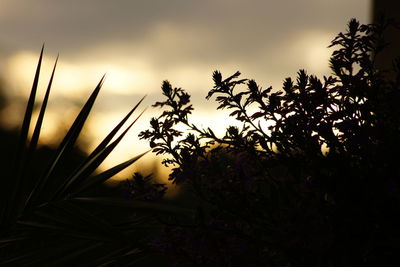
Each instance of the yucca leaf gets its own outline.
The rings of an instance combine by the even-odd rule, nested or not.
[[[129,250],[129,248],[125,246],[126,247],[120,247],[113,249],[102,255],[100,255],[95,259],[94,259],[90,262],[95,266],[108,266],[115,261],[114,258],[119,255],[120,255],[125,252],[123,251]],[[140,250],[138,250],[138,253],[140,253]]]
[[[35,264],[37,266],[90,266],[90,259],[86,255],[93,250],[97,250],[99,252],[93,254],[99,254],[103,253],[104,249],[102,249],[104,242],[94,242],[90,240],[86,242],[83,240],[79,240],[79,242],[73,241],[68,244],[63,244],[61,250],[53,247],[49,248],[43,253],[39,259]]]
[[[46,229],[47,230],[54,230],[63,233],[65,233],[65,228],[61,226],[57,226],[48,222],[43,222],[33,221],[23,220],[21,221],[17,221],[17,224],[30,227]]]
[[[128,208],[134,210],[138,210],[146,212],[152,211],[152,212],[172,214],[191,216],[195,213],[193,210],[189,208],[179,207],[175,205],[171,205],[159,203],[155,203],[143,201],[131,200],[127,200],[114,198],[102,197],[77,197],[70,200],[84,203],[88,203],[106,206],[124,208]]]
[[[104,160],[113,150],[119,143],[133,125],[141,116],[143,112],[133,121],[115,141],[110,144],[111,145],[106,146],[115,134],[117,132],[116,128],[120,128],[133,111],[137,108],[137,104],[118,125],[112,131],[112,132],[105,138],[109,140],[103,140],[101,144],[90,154],[88,158],[82,166],[76,170],[74,174],[67,179],[64,184],[58,191],[52,199],[58,199],[65,192],[75,184],[77,184],[84,179],[94,172],[94,171]]]
[[[26,147],[31,120],[34,108],[35,101],[40,73],[43,56],[44,48],[43,44],[40,54],[39,59],[37,66],[33,84],[27,105],[20,133],[19,143],[18,143],[16,163],[17,164],[16,169],[16,173],[21,174],[22,170],[21,168],[24,163],[24,158],[26,151]]]
[[[16,254],[9,256],[4,262],[4,266],[95,266],[90,264],[91,259],[82,255],[92,251],[97,250],[103,246],[103,242],[98,242],[86,241],[80,240],[80,242],[73,241],[67,242],[63,240],[63,242],[44,247],[37,247],[34,242],[30,248],[30,249],[25,250],[15,256]],[[101,253],[106,249],[102,249],[98,251]],[[64,260],[68,258],[68,262]],[[91,253],[92,256],[96,253]],[[60,264],[57,263],[61,260]],[[0,265],[3,266],[1,261]],[[65,264],[61,263],[65,261]]]
[[[20,188],[20,185],[26,158],[26,146],[31,120],[36,96],[40,73],[42,60],[43,56],[44,46],[43,44],[40,54],[32,87],[26,109],[21,129],[20,134],[18,145],[16,152],[14,163],[14,169],[15,177],[6,177],[12,180],[9,184],[11,187],[4,193],[8,195],[3,203],[1,207],[0,220],[0,224],[4,223],[7,219],[13,216],[17,216],[18,208],[14,205],[18,197],[18,192]]]
[[[15,227],[14,229],[10,231],[10,230],[3,234],[1,238],[0,239],[0,244],[9,243],[14,243],[27,240],[32,238],[35,239],[39,238],[42,236],[40,234],[34,231],[26,231],[26,229],[22,227]]]
[[[49,179],[53,174],[63,155],[72,149],[88,117],[92,107],[101,88],[104,81],[105,76],[103,76],[83,107],[70,128],[65,136],[63,140],[57,149],[55,156],[44,175],[40,177],[27,202],[34,201],[37,196],[41,194],[42,191],[45,187]],[[29,205],[29,203],[26,204]]]
[[[38,142],[43,121],[48,101],[55,72],[59,56],[57,56],[52,72],[48,85],[36,123],[35,127],[29,146],[28,153],[26,158],[26,162],[23,168],[23,172],[21,180],[22,180],[26,179],[26,175],[29,170],[30,164],[32,160],[34,152],[36,149]],[[24,197],[20,200],[21,202],[18,206],[19,211],[23,210],[25,204],[26,198]]]
[[[114,128],[95,149],[88,157],[85,162],[85,163],[91,159],[95,156],[106,147],[115,135],[125,123],[137,108],[142,102],[146,96],[144,96],[127,114]],[[138,116],[137,120],[140,116]]]
[[[24,259],[27,259],[37,257],[37,253],[36,252],[31,250],[26,253],[20,253],[16,256],[9,256],[4,258],[0,260],[0,266],[24,266],[21,264]]]
[[[76,262],[80,256],[81,256],[88,252],[103,246],[103,244],[101,243],[95,243],[88,246],[85,246],[79,249],[75,249],[72,253],[64,253],[62,257],[58,257],[58,259],[54,261],[49,261],[45,263],[49,265],[50,266],[67,266],[71,264],[71,262]]]
[[[55,72],[59,57],[60,56],[57,56],[48,85],[42,104],[41,108],[32,137],[30,143],[28,155],[28,160],[30,160],[30,157],[36,149],[39,138],[42,125],[47,105],[51,89],[52,84],[54,77]]]
[[[41,221],[43,220],[53,224],[61,227],[65,227],[65,229],[85,229],[91,231],[95,229],[100,233],[104,233],[104,235],[110,235],[110,233],[116,234],[114,230],[110,225],[97,216],[95,216],[71,203],[65,201],[60,202],[53,202],[48,204],[49,209],[42,209],[36,210],[34,214],[37,219]]]
[[[86,179],[82,181],[75,190],[70,194],[72,195],[76,195],[83,191],[92,187],[96,185],[99,185],[123,170],[128,167],[139,159],[148,152],[149,151],[147,151],[126,161],[115,166],[95,176],[91,177],[82,177]]]
[[[84,240],[80,240],[77,242],[74,240],[63,240],[63,242],[58,242],[58,244],[51,243],[46,246],[42,246],[42,243],[37,242],[32,240],[31,246],[25,249],[19,250],[18,253],[11,253],[10,255],[6,255],[0,262],[0,266],[57,266],[49,263],[56,261],[63,258],[67,255],[73,254],[77,251],[81,251],[85,250],[90,247],[94,248],[94,244],[102,244],[102,243]],[[71,261],[68,265],[72,265]],[[66,266],[64,265],[56,265],[59,266]],[[80,260],[80,266],[82,259]]]
[[[69,215],[65,217],[76,218],[78,223],[80,223],[80,225],[84,225],[86,229],[90,228],[90,231],[96,230],[100,234],[104,236],[108,236],[114,239],[125,240],[126,238],[123,233],[118,230],[114,227],[113,227],[107,222],[103,220],[97,216],[93,215],[88,211],[69,201],[63,201],[52,204],[58,208],[63,210],[63,212]]]
[[[18,235],[20,236],[11,237],[13,236],[2,238],[0,238],[0,244],[9,243],[15,242],[18,241],[24,240],[27,238],[24,236]]]
[[[37,251],[36,257],[32,257],[32,261],[39,260],[47,264],[53,265],[53,260],[64,262],[70,261],[73,262],[75,258],[80,258],[81,253],[77,254],[73,257],[65,256],[71,254],[67,251],[71,248],[71,253],[78,250],[80,251],[88,247],[93,247],[90,250],[93,254],[101,256],[89,261],[96,266],[105,262],[113,262],[114,258],[123,255],[132,250],[132,246],[135,246],[136,238],[131,239],[123,238],[110,231],[104,231],[98,232],[94,232],[92,224],[80,220],[80,225],[75,225],[75,227],[66,226],[63,230],[58,230],[46,224],[40,223],[34,223],[30,221],[26,222],[20,221],[20,225],[25,224],[28,228],[26,229],[33,228],[29,232],[35,231],[38,234],[45,237],[49,237],[54,236],[58,238],[62,238],[63,242],[57,246],[57,249],[53,251],[54,247],[44,247],[45,253],[42,251]],[[8,259],[9,260],[13,258],[13,263],[20,266],[29,263],[28,257],[35,256],[28,253],[36,249],[33,248],[29,251],[18,250],[18,256],[7,255]],[[38,239],[29,239],[29,235],[25,240],[25,243],[34,242]],[[70,240],[69,244],[73,246],[66,246],[67,240]],[[68,207],[64,207],[69,211],[73,210]],[[98,246],[93,246],[93,244],[102,244]],[[82,243],[87,245],[84,246],[80,246]],[[24,255],[27,251],[29,256]],[[76,207],[75,204],[73,209],[74,211]],[[26,257],[21,258],[22,254]],[[41,265],[38,261],[37,265]]]
[[[26,221],[18,221],[18,224],[24,226],[28,227],[29,231],[36,231],[40,233],[45,236],[51,235],[55,235],[59,237],[65,236],[66,237],[70,237],[78,239],[87,240],[98,241],[102,241],[106,242],[115,241],[114,237],[109,235],[90,232],[91,231],[77,231],[76,229],[63,227],[63,226],[51,224],[48,222]]]
[[[55,159],[53,161],[51,166],[46,174],[48,178],[51,175],[63,154],[67,151],[72,148],[76,141],[87,119],[96,99],[104,81],[105,76],[103,76],[98,84],[81,110],[61,143],[58,148]]]
[[[66,227],[76,227],[76,222],[70,218],[69,217],[60,215],[58,212],[51,212],[51,213],[46,211],[38,210],[39,211],[35,211],[35,215],[36,215],[38,219],[43,220],[49,222],[55,223],[56,224],[63,225]]]
[[[127,221],[121,222],[115,225],[118,229],[122,229],[122,230],[126,229],[130,229],[135,226],[144,225],[148,222],[148,217],[146,216],[136,217],[135,215],[135,219],[131,218]]]
[[[125,266],[123,267],[130,266],[142,266],[135,263],[145,257],[143,250],[136,248],[129,248],[128,251],[122,254],[118,255],[114,257],[110,260],[108,261],[104,261],[103,259],[103,264],[99,265],[99,267],[102,266],[109,266],[112,264],[116,266]]]

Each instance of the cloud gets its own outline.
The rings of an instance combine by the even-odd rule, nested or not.
[[[210,54],[214,56],[226,57],[243,55],[245,51],[254,54],[267,44],[274,45],[301,29],[310,28],[339,31],[350,17],[355,16],[362,20],[368,19],[368,0],[347,1],[343,0],[333,1],[308,0],[304,1],[226,0],[205,0],[201,1],[175,0],[166,1],[162,0],[135,1],[129,0],[110,1],[106,0],[73,0],[65,1],[43,0],[2,0],[2,13],[0,17],[1,42],[23,49],[34,49],[44,41],[65,54],[72,55],[108,42],[121,43],[149,43],[156,32],[163,28],[166,32],[179,34],[171,37],[180,37],[181,47],[186,44],[184,36],[195,37],[201,44],[210,41],[208,45],[214,48]]]
[[[64,66],[63,73],[61,78],[72,86],[73,81],[79,82],[86,87],[91,81],[81,82],[87,78],[98,77],[108,71],[115,90],[120,92],[129,86],[143,90],[146,83],[148,88],[157,88],[163,79],[180,82],[186,80],[182,86],[190,85],[195,90],[209,85],[211,72],[216,69],[224,71],[226,75],[238,70],[268,84],[279,85],[284,76],[295,72],[299,68],[319,68],[316,63],[320,56],[323,65],[326,58],[321,51],[330,43],[326,36],[334,37],[338,32],[343,30],[348,19],[354,16],[365,22],[369,19],[369,0],[348,1],[344,0],[332,1],[310,0],[299,1],[231,0],[207,0],[199,1],[177,0],[153,0],[143,1],[121,0],[117,1],[95,0],[73,0],[65,1],[43,0],[0,0],[2,12],[0,16],[0,59],[15,57],[23,51],[36,55],[42,43],[46,41],[46,55],[53,57],[60,51],[60,67]],[[66,76],[77,77],[72,79]]]
[[[92,127],[96,140],[105,135],[99,124],[111,125],[110,121],[124,113],[144,95],[149,94],[142,106],[148,106],[161,98],[160,87],[162,80],[169,79],[174,86],[186,88],[192,96],[198,121],[211,122],[222,129],[227,122],[222,115],[210,115],[217,105],[203,98],[212,87],[212,71],[217,69],[227,76],[238,70],[243,73],[243,77],[256,79],[258,83],[265,87],[272,85],[278,90],[286,76],[295,76],[298,69],[304,68],[315,74],[329,74],[328,63],[329,52],[326,48],[337,33],[344,30],[349,19],[355,17],[368,24],[370,0],[304,0],[300,1],[286,0],[122,0],[115,1],[105,0],[0,0],[0,72],[8,78],[9,94],[25,96],[31,85],[40,47],[46,41],[46,46],[42,84],[44,89],[57,52],[61,54],[49,107],[59,115],[66,111],[65,102],[82,103],[104,73],[108,75],[95,110],[99,122]],[[155,110],[148,110],[141,120],[145,128],[150,116],[156,115]]]

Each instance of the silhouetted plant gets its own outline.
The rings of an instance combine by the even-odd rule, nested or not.
[[[122,182],[126,196],[129,199],[144,200],[149,201],[153,201],[162,199],[166,192],[167,188],[165,184],[155,183],[152,180],[152,175],[148,175],[144,177],[141,173],[137,172],[133,174],[133,179],[126,180]]]
[[[94,150],[68,173],[66,168],[69,163],[68,158],[87,119],[104,80],[103,77],[83,107],[58,147],[44,172],[40,175],[32,171],[37,163],[37,146],[57,62],[55,64],[41,107],[32,137],[28,139],[28,134],[34,106],[43,54],[42,48],[32,88],[20,133],[19,143],[10,170],[2,171],[1,179],[0,226],[0,265],[15,266],[63,266],[74,265],[91,266],[115,264],[119,266],[131,265],[139,258],[145,256],[143,252],[150,233],[159,228],[153,214],[157,213],[186,212],[186,210],[157,203],[149,203],[138,200],[112,197],[98,188],[101,184],[142,157],[143,153],[100,173],[93,172],[113,150],[140,116],[140,114],[122,133],[116,135],[144,99],[139,101]],[[132,211],[136,212],[135,218],[127,218]]]
[[[193,190],[197,215],[195,219],[178,223],[167,223],[166,232],[153,241],[152,246],[176,264],[185,263],[201,266],[302,266],[370,266],[381,265],[396,259],[400,238],[398,214],[400,210],[400,170],[397,162],[400,145],[400,59],[393,60],[393,70],[380,70],[375,67],[375,59],[386,45],[381,35],[388,24],[362,25],[353,18],[349,23],[347,32],[339,34],[329,46],[336,48],[329,62],[334,75],[320,79],[300,69],[295,82],[290,78],[284,79],[283,90],[273,91],[271,87],[264,89],[253,80],[241,79],[239,71],[226,79],[217,71],[213,72],[214,88],[207,94],[207,100],[215,95],[220,109],[231,109],[231,115],[243,124],[241,128],[229,126],[224,137],[217,137],[211,129],[202,129],[190,122],[189,117],[193,109],[189,94],[180,88],[173,88],[167,80],[162,84],[162,92],[167,100],[153,104],[166,110],[158,117],[151,120],[149,129],[142,132],[139,136],[150,141],[150,146],[156,154],[166,154],[172,156],[163,160],[163,164],[173,166],[169,179],[178,184],[183,184]],[[177,124],[184,124],[191,133],[186,134],[176,129]],[[386,71],[395,72],[393,80],[384,75]]]

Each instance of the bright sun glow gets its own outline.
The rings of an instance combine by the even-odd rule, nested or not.
[[[140,66],[126,66],[114,64],[106,64],[99,62],[93,62],[89,64],[85,64],[69,62],[60,58],[57,68],[53,86],[52,95],[59,95],[71,97],[80,98],[93,89],[103,74],[106,74],[106,82],[104,85],[104,91],[121,94],[129,94],[135,91],[139,92],[143,92],[143,90],[152,79],[151,71]],[[37,54],[29,52],[19,52],[8,59],[6,63],[5,73],[13,91],[13,95],[17,95],[26,97],[30,91],[26,88],[30,88],[36,67],[38,58]],[[46,88],[52,69],[55,58],[51,58],[45,56],[42,63],[41,78],[39,82],[39,88]]]
[[[306,69],[309,74],[324,75],[329,74],[329,60],[332,50],[327,48],[330,43],[333,37],[327,33],[323,32],[310,32],[306,31],[298,34],[290,43],[289,51],[288,57],[297,59],[296,60],[299,64],[298,68]]]

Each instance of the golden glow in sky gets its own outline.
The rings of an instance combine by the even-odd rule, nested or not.
[[[19,125],[25,103],[20,100],[27,97],[32,83],[41,44],[45,41],[46,46],[40,85],[39,99],[45,90],[56,55],[60,51],[60,59],[56,73],[42,135],[42,143],[53,143],[57,131],[68,126],[68,121],[83,103],[105,73],[106,79],[87,126],[85,136],[90,151],[108,132],[143,96],[148,95],[139,111],[148,108],[121,145],[104,165],[109,167],[147,150],[149,146],[146,141],[138,140],[137,134],[148,127],[150,118],[158,115],[161,111],[150,107],[154,102],[162,100],[160,86],[163,80],[168,79],[174,87],[182,87],[191,94],[195,110],[192,122],[204,127],[210,127],[222,136],[227,125],[235,124],[234,119],[226,119],[226,112],[216,111],[216,104],[204,99],[212,85],[212,72],[217,69],[226,77],[238,70],[243,73],[243,78],[252,78],[264,87],[281,88],[282,82],[288,76],[294,77],[299,69],[306,69],[310,74],[329,75],[328,63],[330,51],[327,47],[338,32],[343,31],[349,19],[356,16],[362,23],[369,23],[369,0],[344,1],[321,1],[317,0],[297,1],[230,1],[226,0],[214,1],[131,1],[60,1],[41,0],[39,6],[33,1],[0,0],[0,45],[1,73],[7,88],[3,93],[12,101],[0,117],[4,125],[12,126]]]

